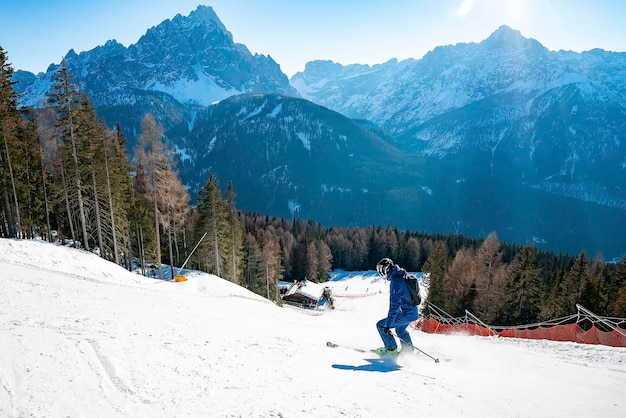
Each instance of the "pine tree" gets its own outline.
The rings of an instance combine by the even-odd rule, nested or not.
[[[326,242],[334,256],[333,259],[335,264],[333,266],[334,268],[338,268],[338,266],[345,266],[349,265],[351,252],[353,251],[353,245],[346,235],[347,235],[344,230],[336,228],[330,228],[326,238]]]
[[[2,151],[0,155],[0,176],[1,180],[0,187],[3,202],[2,211],[8,230],[3,236],[16,237],[21,233],[20,207],[17,192],[16,179],[13,164],[18,158],[16,154],[20,146],[17,136],[17,129],[21,122],[19,113],[17,109],[17,94],[13,87],[13,69],[8,61],[8,56],[0,46],[0,127],[2,138]]]
[[[368,233],[367,229],[361,228],[350,229],[349,239],[352,242],[353,250],[350,254],[350,262],[354,269],[359,269],[361,270],[371,268],[371,266],[366,264],[368,257],[369,250],[368,243]]]
[[[243,268],[243,278],[242,285],[246,288],[258,294],[263,294],[261,284],[263,281],[264,273],[261,266],[263,257],[261,247],[256,237],[252,232],[248,232],[246,236],[244,247],[245,261]]]
[[[584,284],[578,303],[593,312],[602,313],[608,312],[607,308],[608,304],[608,298],[606,286],[605,284],[610,281],[610,273],[607,265],[602,258],[595,257],[591,262],[589,268],[589,280]]]
[[[291,263],[290,278],[296,280],[300,280],[308,278],[307,263],[308,254],[307,252],[308,240],[306,239],[306,235],[303,230],[300,234],[294,233],[295,238],[295,242],[292,248],[290,256]],[[299,224],[298,219],[296,219],[294,223],[294,227]],[[297,231],[296,227],[293,231]]]
[[[91,104],[86,94],[80,94],[80,105],[74,121],[76,126],[74,130],[77,141],[77,153],[80,157],[81,165],[81,175],[84,181],[83,199],[87,225],[87,230],[95,232],[95,237],[90,236],[102,257],[106,257],[107,251],[104,244],[103,226],[104,210],[104,195],[99,176],[104,170],[104,137],[108,134],[98,122],[95,109]]]
[[[147,275],[146,267],[149,265],[148,260],[153,259],[152,255],[157,253],[156,246],[157,241],[156,236],[155,223],[148,203],[136,189],[136,181],[129,199],[131,199],[129,213],[129,224],[127,233],[130,239],[128,245],[130,254],[134,254],[139,261],[142,275]]]
[[[446,288],[448,288],[446,274],[449,262],[446,245],[443,241],[438,241],[435,247],[422,267],[422,271],[429,274],[429,283],[427,300],[434,305],[442,308],[448,305]]]
[[[0,152],[0,171],[5,171],[9,174],[4,178],[1,195],[4,195],[5,208],[8,207],[8,213],[14,213],[15,224],[12,228],[15,232],[15,236],[31,238],[37,233],[49,230],[46,224],[45,194],[44,181],[46,172],[42,164],[35,121],[19,116],[15,120],[11,130],[3,129],[2,136],[4,143],[4,152]],[[5,166],[1,162],[6,162]]]
[[[87,219],[83,195],[85,190],[84,181],[84,170],[88,169],[88,159],[83,159],[78,150],[82,150],[80,140],[79,133],[83,133],[80,129],[79,123],[81,116],[83,96],[73,82],[65,63],[64,61],[56,74],[53,89],[50,93],[48,99],[51,106],[55,111],[57,116],[55,123],[56,133],[64,155],[61,159],[61,170],[63,170],[63,181],[65,197],[69,219],[75,215],[74,207],[78,207],[78,218],[82,239],[83,248],[90,249],[87,227]]]
[[[406,262],[404,263],[404,267],[409,271],[419,271],[421,264],[421,255],[422,249],[419,241],[416,237],[410,236],[406,241],[405,250],[406,254],[405,255]]]
[[[108,203],[110,235],[110,245],[114,260],[117,264],[121,264],[120,255],[130,253],[130,224],[129,213],[133,204],[132,200],[134,196],[130,174],[131,170],[127,150],[127,141],[121,131],[121,127],[118,123],[114,131],[103,137],[104,182]]]
[[[32,140],[33,146],[32,157],[27,159],[32,162],[34,173],[29,177],[33,198],[28,206],[32,213],[33,224],[39,224],[42,237],[51,243],[52,240],[51,208],[50,195],[51,173],[50,168],[46,163],[46,155],[44,149],[44,144],[47,138],[42,138],[42,132],[45,132],[45,128],[40,130],[38,123],[39,119],[35,111],[29,110],[30,125],[32,126]],[[35,219],[39,220],[37,223]]]
[[[626,318],[626,258],[622,258],[620,262],[617,265],[614,279],[615,283],[615,293],[611,299],[615,298],[614,299],[612,310],[610,311],[613,316],[621,318]]]
[[[557,294],[554,301],[554,314],[559,317],[570,315],[577,311],[576,305],[580,300],[583,293],[590,280],[590,275],[589,270],[590,266],[590,262],[586,255],[584,249],[575,260],[571,269],[567,275],[559,285]]]
[[[218,180],[210,173],[209,178],[205,186],[199,191],[197,201],[198,219],[197,234],[201,235],[207,233],[206,238],[196,252],[202,270],[215,274],[221,277],[225,272],[224,268],[228,245],[227,239],[229,234],[228,219],[228,209],[221,197]]]
[[[286,220],[281,220],[276,229],[276,234],[279,240],[281,258],[283,263],[283,276],[292,277],[292,266],[293,264],[291,256],[296,245],[296,239],[292,232],[290,222]]]
[[[554,274],[554,280],[548,294],[541,307],[540,320],[548,320],[567,315],[568,314],[562,314],[561,310],[557,305],[557,299],[559,296],[561,287],[567,273],[566,265],[563,260],[556,266],[556,270]]]
[[[511,272],[507,281],[505,289],[505,296],[498,317],[498,322],[504,325],[517,325],[534,323],[538,321],[541,308],[541,303],[544,293],[543,284],[541,278],[541,269],[536,267],[537,249],[527,243],[516,256],[512,264]]]
[[[227,279],[235,283],[239,284],[243,268],[243,259],[244,255],[243,246],[243,238],[244,232],[240,222],[235,204],[235,199],[236,195],[233,189],[232,181],[229,181],[225,196],[225,201],[227,208],[227,223],[229,228],[228,241],[228,256],[225,263]]]
[[[49,236],[50,232],[49,224],[46,220],[47,214],[45,181],[47,174],[41,158],[36,120],[31,112],[18,109],[17,102],[17,94],[14,88],[13,69],[4,50],[0,47],[0,200],[0,236],[32,238],[36,234],[42,232]]]

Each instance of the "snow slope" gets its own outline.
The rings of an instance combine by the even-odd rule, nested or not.
[[[0,416],[5,417],[169,417],[173,416],[210,417],[385,417],[395,415],[447,417],[626,417],[626,349],[620,348],[516,339],[434,335],[411,331],[415,345],[442,360],[438,364],[422,354],[401,355],[394,361],[341,348],[327,348],[326,341],[367,348],[380,346],[374,323],[387,313],[388,284],[371,273],[336,276],[329,284],[334,288],[336,309],[316,316],[293,308],[281,308],[241,288],[212,275],[193,273],[186,282],[174,283],[144,278],[86,252],[41,242],[0,239]]]

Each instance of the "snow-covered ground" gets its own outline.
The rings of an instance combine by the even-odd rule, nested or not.
[[[388,285],[373,274],[338,275],[329,284],[333,287],[336,309],[316,316],[294,308],[281,308],[216,276],[193,273],[186,282],[174,283],[145,278],[85,252],[40,242],[0,239],[0,417],[181,417],[379,417],[402,416],[447,417],[626,417],[626,348],[504,338],[434,335],[411,330],[414,345],[440,359],[438,364],[422,354],[405,354],[389,360],[347,349],[326,347],[327,341],[364,348],[381,346],[374,324],[387,313]]]

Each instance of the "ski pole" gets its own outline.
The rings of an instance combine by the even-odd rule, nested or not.
[[[425,355],[434,360],[435,363],[439,363],[439,359],[434,357],[429,354],[418,348],[409,341],[407,341],[399,337],[394,333],[391,331],[389,331],[389,334],[393,336],[398,338],[405,343],[408,344],[414,349],[420,352]]]

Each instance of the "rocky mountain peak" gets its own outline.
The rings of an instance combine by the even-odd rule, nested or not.
[[[211,7],[200,5],[195,11],[191,12],[187,20],[191,22],[213,26],[217,29],[223,32],[229,33],[229,32],[218,17],[217,15]],[[178,15],[173,20],[182,19],[186,19]]]
[[[200,6],[187,16],[178,15],[151,28],[134,44],[127,48],[113,40],[91,50],[77,54],[71,49],[64,59],[75,82],[84,88],[97,108],[115,103],[119,106],[139,102],[156,103],[147,97],[155,94],[166,95],[182,107],[193,106],[206,106],[234,94],[253,92],[277,93],[298,96],[297,92],[289,84],[287,76],[281,72],[279,65],[270,58],[262,55],[252,55],[245,45],[235,43],[231,34],[225,27],[210,6]],[[58,67],[51,65],[46,73],[34,78],[22,77],[24,84],[21,105],[31,106],[41,102]]]
[[[485,46],[490,49],[515,51],[516,50],[536,49],[538,51],[547,51],[547,49],[534,39],[524,37],[520,31],[513,29],[506,25],[502,25],[485,40],[481,42],[481,45]]]
[[[507,43],[523,41],[526,38],[522,36],[521,32],[513,29],[506,25],[502,25],[488,37],[486,41],[494,43],[496,42],[503,43]]]

